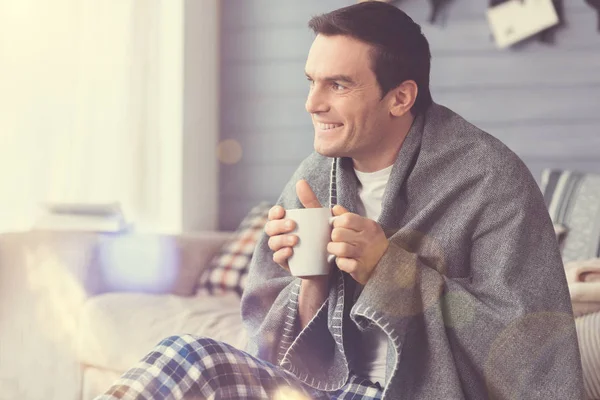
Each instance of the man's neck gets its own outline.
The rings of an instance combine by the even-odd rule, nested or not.
[[[375,172],[381,170],[394,164],[413,123],[415,117],[411,117],[398,121],[397,125],[391,128],[391,131],[398,132],[398,135],[389,135],[387,140],[381,141],[376,148],[372,150],[364,157],[354,157],[353,162],[354,168],[361,172]]]

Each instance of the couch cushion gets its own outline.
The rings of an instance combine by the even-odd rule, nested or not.
[[[249,265],[256,245],[264,230],[264,226],[267,221],[268,212],[272,205],[267,202],[262,202],[251,210],[242,221],[230,240],[222,246],[221,250],[212,259],[207,267],[200,276],[198,283],[198,293],[220,294],[234,292],[241,296],[244,288]]]
[[[104,393],[109,388],[119,379],[121,372],[107,370],[96,368],[86,368],[83,372],[82,388],[81,393],[81,398],[78,400],[95,400],[100,393]]]
[[[109,293],[92,298],[86,302],[81,316],[78,337],[78,348],[80,361],[84,364],[119,372],[123,372],[133,366],[157,344],[166,337],[179,334],[192,334],[214,338],[243,349],[246,343],[245,331],[242,326],[239,297],[233,293],[221,296],[210,296],[182,297],[171,295],[160,295],[129,293]]]
[[[591,173],[584,173],[571,171],[551,170],[544,170],[542,177],[542,189],[547,207],[553,222],[565,226],[568,230],[562,244],[562,253],[564,262],[589,259],[600,256],[600,175]]]
[[[98,240],[95,253],[95,269],[99,271],[103,283],[104,291],[116,291],[137,292],[159,294],[174,294],[182,296],[190,296],[195,294],[197,280],[202,270],[226,240],[230,238],[230,233],[212,232],[198,232],[175,235],[139,234],[126,234],[104,235]]]

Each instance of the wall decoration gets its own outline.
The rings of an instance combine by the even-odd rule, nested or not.
[[[556,32],[566,25],[564,14],[564,0],[488,0],[488,20],[492,32],[492,36],[499,48],[504,48],[533,37],[542,43],[554,44]],[[439,17],[444,17],[446,8],[454,0],[429,0],[430,10],[428,22],[432,24],[445,24],[446,17],[441,22]],[[600,33],[600,0],[583,0],[597,12],[597,29]],[[398,6],[405,0],[357,0],[358,2],[373,1],[379,1],[388,3]]]
[[[430,15],[428,21],[433,24],[437,22],[440,12],[453,0],[430,0],[431,10]]]
[[[598,19],[597,26],[598,32],[600,32],[600,0],[585,0],[586,3],[596,10]]]
[[[551,44],[555,44],[555,34],[557,30],[565,25],[564,16],[564,7],[563,0],[554,0],[552,1],[559,20],[558,24],[544,30],[537,35],[539,41],[544,43]]]
[[[560,21],[552,0],[489,0],[492,7],[487,10],[487,16],[491,31],[495,40],[497,47],[502,48],[508,47],[557,25]]]
[[[558,23],[554,25],[543,30],[536,35],[539,41],[544,43],[551,44],[555,43],[555,34],[556,30],[564,25],[564,11],[563,0],[552,0],[552,4],[556,13],[558,17]],[[508,2],[512,0],[489,0],[489,7],[492,8],[501,4]],[[520,0],[522,4],[526,1],[532,3],[530,0]]]

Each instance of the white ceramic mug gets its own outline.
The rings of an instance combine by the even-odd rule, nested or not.
[[[334,258],[327,251],[327,245],[331,239],[331,232],[333,219],[331,209],[327,208],[304,208],[302,209],[296,209],[286,210],[285,218],[293,220],[296,224],[296,229],[290,233],[296,235],[299,239],[298,244],[293,247],[293,254],[288,260],[290,271],[293,276],[305,276],[328,275],[331,267],[330,261]]]

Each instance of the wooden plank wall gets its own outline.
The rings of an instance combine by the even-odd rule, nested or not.
[[[429,1],[405,0],[399,4],[416,21],[421,23],[432,49],[432,91],[435,101],[451,108],[472,122],[500,139],[522,157],[538,180],[542,168],[551,167],[600,172],[600,34],[596,32],[596,14],[581,0],[565,1],[566,26],[556,34],[556,43],[553,47],[532,40],[509,50],[497,51],[491,39],[485,16],[486,1],[477,0],[455,0],[448,9],[440,25],[428,25]],[[220,166],[220,229],[233,230],[251,207],[261,200],[274,201],[301,160],[312,151],[312,125],[304,107],[307,85],[303,72],[305,59],[313,37],[306,25],[311,16],[353,3],[349,0],[222,0],[221,140],[234,139],[241,144],[243,155],[239,164]]]

